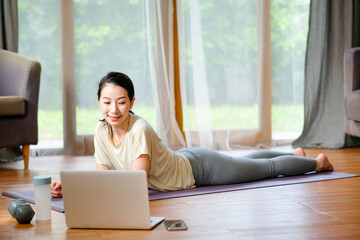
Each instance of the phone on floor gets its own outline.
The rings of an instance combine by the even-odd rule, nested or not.
[[[174,230],[186,230],[188,229],[187,226],[183,220],[165,220],[164,223],[167,229],[171,231]]]

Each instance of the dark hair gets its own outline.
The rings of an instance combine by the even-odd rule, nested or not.
[[[97,94],[98,100],[100,99],[100,96],[102,88],[106,85],[105,84],[109,83],[122,87],[127,90],[130,101],[132,101],[134,97],[135,93],[133,84],[130,78],[126,75],[122,73],[118,72],[109,72],[107,75],[102,78],[99,84],[99,86]]]
[[[135,92],[133,84],[130,78],[125,74],[118,72],[109,72],[107,75],[102,78],[99,84],[97,95],[98,100],[100,100],[100,95],[103,87],[108,83],[114,84],[114,85],[122,87],[127,90],[130,101],[132,101],[135,95]],[[129,112],[133,114],[135,114],[130,110]]]

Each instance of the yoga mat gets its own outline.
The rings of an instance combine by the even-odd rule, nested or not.
[[[203,186],[190,189],[167,192],[162,192],[154,190],[149,189],[149,201],[158,200],[171,198],[191,196],[205,194],[249,189],[276,186],[295,184],[312,182],[338,179],[354,177],[358,177],[358,175],[338,172],[328,172],[316,173],[311,173],[298,176],[286,177],[281,177],[257,181],[243,183],[237,184],[223,185],[209,186]],[[18,199],[23,199],[27,202],[34,204],[34,191],[26,191],[18,192],[6,191],[2,193],[2,195],[13,198]],[[59,212],[64,212],[64,207],[62,198],[52,198],[52,209]]]

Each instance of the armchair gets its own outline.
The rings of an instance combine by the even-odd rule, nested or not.
[[[353,48],[345,50],[344,59],[344,94],[345,100],[344,104],[345,110],[345,132],[352,136],[360,137],[360,47],[358,48]]]
[[[28,168],[30,144],[38,144],[38,127],[37,120],[38,104],[41,66],[39,62],[12,52],[0,49],[0,147],[15,147],[22,146],[22,150],[25,169]]]

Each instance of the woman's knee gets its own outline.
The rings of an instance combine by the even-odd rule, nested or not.
[[[280,152],[268,150],[259,150],[261,151],[256,151],[252,153],[245,156],[245,157],[255,159],[266,159],[278,157],[281,156],[292,155],[294,154],[288,153]]]

